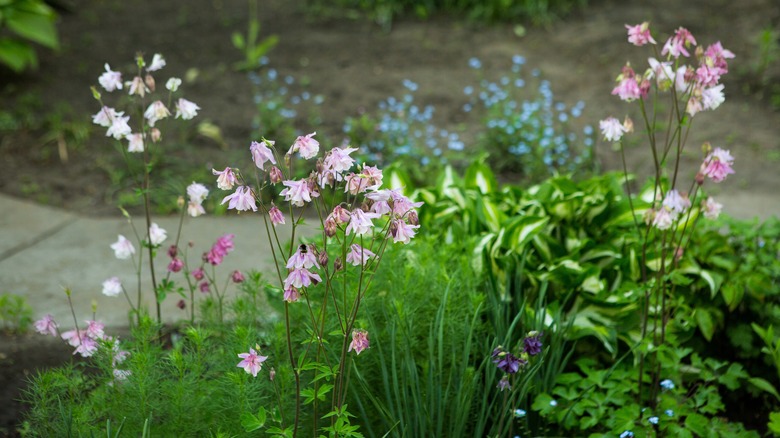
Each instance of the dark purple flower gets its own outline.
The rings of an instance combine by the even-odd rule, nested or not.
[[[542,333],[534,331],[530,331],[524,340],[524,347],[523,351],[527,353],[531,356],[534,356],[540,353],[543,345],[541,341]]]
[[[493,355],[494,359],[493,361],[499,369],[507,373],[512,374],[517,373],[522,365],[523,365],[527,362],[522,359],[518,358],[508,352],[500,351],[497,355],[495,350]]]

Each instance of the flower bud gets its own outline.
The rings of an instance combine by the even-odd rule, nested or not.
[[[634,125],[632,119],[627,116],[626,116],[623,123],[623,129],[624,127],[626,133],[632,133],[634,130]]]
[[[244,282],[245,278],[243,274],[238,270],[236,270],[232,273],[231,278],[234,283],[240,283]]]
[[[151,92],[155,92],[155,81],[152,75],[148,74],[144,77],[144,81],[146,85]]]
[[[151,137],[153,141],[153,142],[158,143],[161,138],[161,133],[159,129],[157,128],[152,128],[151,131]]]
[[[272,367],[269,372],[269,377],[270,381],[274,381],[276,373],[275,368]]]
[[[281,171],[278,167],[274,166],[273,165],[269,172],[269,176],[272,184],[276,184],[283,181],[283,175]]]
[[[185,200],[183,196],[179,196],[177,199],[177,207],[179,208],[183,208],[185,204]]]
[[[177,307],[183,310],[187,307],[186,306],[185,300],[181,299],[177,304]]]
[[[168,254],[171,259],[176,258],[176,257],[178,253],[178,249],[176,245],[171,245],[168,250]]]
[[[340,257],[337,257],[334,262],[334,270],[338,272],[339,271],[343,270],[343,262]]]
[[[183,263],[181,259],[175,258],[173,258],[169,264],[167,270],[174,273],[180,272],[183,267]]]
[[[328,256],[327,251],[323,251],[318,254],[318,261],[321,266],[327,266],[329,260]]]
[[[324,225],[324,229],[326,236],[331,237],[335,236],[338,229],[338,226],[333,219],[329,218],[325,221]]]

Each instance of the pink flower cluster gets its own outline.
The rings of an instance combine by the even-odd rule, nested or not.
[[[691,117],[702,111],[715,109],[726,99],[723,92],[724,86],[720,83],[720,78],[728,72],[728,60],[736,56],[730,51],[723,48],[719,41],[703,49],[699,46],[695,52],[697,65],[686,65],[679,62],[680,57],[691,57],[690,49],[697,45],[697,41],[687,29],[680,27],[664,44],[661,54],[668,58],[664,61],[659,61],[654,58],[649,59],[650,68],[642,75],[637,75],[630,66],[626,65],[617,79],[618,84],[612,91],[612,95],[618,95],[621,100],[628,101],[646,97],[651,85],[650,80],[654,78],[659,90],[666,91],[672,88],[686,99],[686,111]],[[629,42],[637,46],[655,43],[650,33],[648,22],[633,26],[627,25]]]
[[[129,95],[143,97],[155,91],[155,81],[152,73],[160,70],[167,64],[161,54],[154,54],[151,64],[147,65],[141,57],[138,64],[145,68],[145,75],[137,74],[131,81],[123,82],[121,73],[110,69],[109,63],[104,65],[105,71],[98,79],[98,83],[105,91],[110,92],[126,88]],[[106,136],[128,141],[128,152],[139,153],[145,150],[144,142],[147,138],[147,127],[142,127],[140,132],[134,133],[129,123],[130,117],[123,112],[104,105],[93,117],[93,123],[103,127],[107,128]],[[158,99],[149,104],[143,114],[152,141],[160,141],[160,131],[154,127],[155,123],[170,116],[171,112],[162,101]],[[179,98],[175,104],[176,113],[174,117],[189,120],[195,117],[200,107],[194,103],[183,98]],[[182,81],[177,78],[170,78],[166,83],[166,87],[170,93],[175,93]],[[100,94],[93,89],[96,97],[100,100]]]
[[[233,239],[235,234],[226,234],[217,239],[217,240],[210,250],[203,255],[204,260],[212,265],[216,266],[222,263],[224,257],[234,249]]]

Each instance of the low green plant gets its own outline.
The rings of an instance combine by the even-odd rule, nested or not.
[[[278,36],[273,35],[260,39],[260,23],[257,14],[257,0],[248,0],[248,25],[247,32],[245,36],[238,32],[232,33],[232,42],[235,48],[244,54],[244,59],[234,65],[237,70],[250,70],[258,68],[261,60],[269,51],[275,47],[278,42]]]
[[[60,47],[55,23],[56,15],[53,9],[42,0],[2,0],[0,4],[0,30],[3,34],[0,38],[0,62],[16,72],[37,68],[38,58],[33,43],[56,50]]]
[[[32,309],[23,296],[9,293],[0,293],[0,325],[5,333],[25,333],[28,329],[33,319]]]

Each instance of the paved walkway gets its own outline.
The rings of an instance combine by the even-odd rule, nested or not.
[[[109,326],[127,326],[129,305],[123,296],[107,297],[102,294],[102,282],[112,276],[119,276],[132,298],[137,287],[135,269],[131,260],[117,260],[110,246],[121,233],[132,241],[138,251],[131,226],[124,217],[110,218],[92,218],[0,195],[0,293],[8,292],[26,297],[33,310],[35,319],[50,312],[63,327],[73,327],[73,317],[64,292],[65,287],[71,288],[77,318],[81,321],[91,318],[92,300],[97,302],[97,318]],[[272,256],[267,243],[265,228],[258,214],[232,214],[222,217],[204,216],[197,218],[186,217],[182,232],[180,248],[190,240],[195,243],[188,256],[190,263],[197,263],[203,253],[209,249],[218,237],[228,233],[234,234],[235,250],[226,256],[222,265],[217,267],[217,276],[224,280],[233,270],[273,272]],[[168,237],[156,259],[156,271],[165,275],[169,259],[166,248],[175,241],[178,216],[152,219],[168,232]],[[189,311],[183,311],[176,307],[177,295],[168,298],[163,304],[163,318],[169,322],[188,317]],[[146,290],[150,289],[148,279],[148,258],[145,257],[142,276]],[[145,227],[144,217],[134,218],[134,224],[140,233]],[[289,240],[289,226],[279,228],[281,240]],[[172,279],[183,285],[182,273],[173,274]],[[315,229],[305,225],[303,232],[312,233]],[[147,304],[153,313],[153,300],[148,299]]]
[[[129,238],[134,234],[126,218],[91,218],[5,196],[0,194],[0,292],[8,292],[26,297],[37,318],[49,312],[64,326],[73,327],[72,316],[63,290],[70,287],[78,320],[91,318],[91,304],[94,299],[98,307],[98,318],[109,326],[126,326],[129,306],[123,296],[107,297],[102,294],[102,282],[112,276],[119,276],[129,291],[135,290],[136,278],[132,261],[116,259],[110,246],[121,233]],[[218,275],[227,276],[232,270],[272,272],[272,260],[265,236],[265,230],[257,214],[230,215],[222,217],[205,216],[197,218],[186,218],[181,242],[195,241],[189,260],[197,260],[203,252],[208,250],[218,237],[227,233],[235,234],[235,249],[218,268]],[[723,193],[717,199],[724,204],[725,213],[741,219],[780,217],[780,194]],[[174,321],[185,317],[189,314],[177,308],[177,298],[171,296],[163,305],[165,321]],[[154,220],[170,234],[166,244],[173,243],[178,218],[165,217]],[[157,258],[158,272],[165,273],[169,257],[162,251]],[[140,217],[134,220],[139,230],[144,229],[144,220]],[[283,239],[289,239],[289,227],[284,227]],[[148,268],[145,264],[143,278],[148,277]],[[305,232],[312,233],[314,229],[309,227]]]

